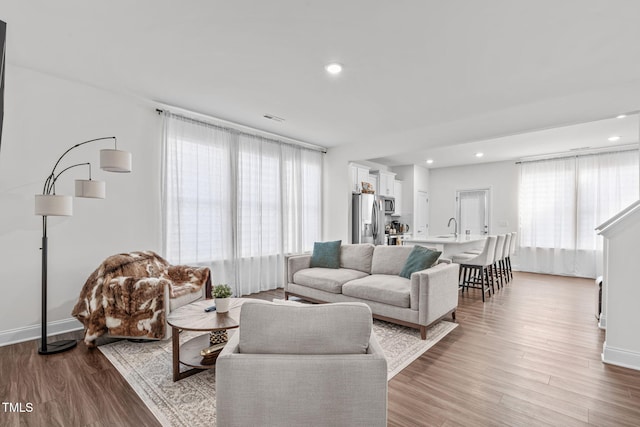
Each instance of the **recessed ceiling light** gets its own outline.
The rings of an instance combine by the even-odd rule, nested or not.
[[[618,119],[621,119],[627,117],[626,114],[621,114],[615,117]]]
[[[335,75],[340,74],[343,68],[342,64],[336,63],[330,63],[325,66],[326,71],[330,74]]]
[[[622,138],[619,136],[612,136],[608,138],[608,141],[613,142],[620,140]]]
[[[474,155],[478,158],[484,157],[482,156],[485,155],[481,152],[479,152]]]
[[[433,164],[434,160],[432,159],[427,159],[426,162],[428,164]]]

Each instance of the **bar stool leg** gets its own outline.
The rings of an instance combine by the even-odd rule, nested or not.
[[[489,278],[492,292],[492,294],[495,294],[495,285],[497,285],[497,280],[495,277],[493,270],[493,266],[489,266],[491,274]]]
[[[486,273],[485,267],[480,267],[481,269],[480,273],[481,281],[480,279],[481,289],[482,298],[483,304],[485,301],[485,271]]]
[[[491,276],[492,282],[492,288],[494,295],[495,293],[495,287],[499,287],[495,266],[495,263],[489,267],[490,269]],[[494,284],[495,282],[495,286],[494,288]]]

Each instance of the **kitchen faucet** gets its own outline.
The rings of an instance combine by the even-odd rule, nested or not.
[[[455,228],[454,229],[454,237],[457,237],[458,233],[457,232],[458,227],[457,220],[453,217],[449,219],[448,224],[447,226],[450,227],[451,223],[451,221],[454,221]]]

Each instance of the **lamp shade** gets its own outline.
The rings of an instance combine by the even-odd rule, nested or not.
[[[61,195],[35,195],[35,214],[43,216],[73,216],[73,199],[71,196]]]
[[[76,197],[104,199],[106,194],[106,185],[104,181],[86,180],[75,180],[75,195]]]
[[[131,172],[132,168],[132,156],[130,152],[113,149],[104,149],[100,151],[100,165],[101,169],[111,172]]]

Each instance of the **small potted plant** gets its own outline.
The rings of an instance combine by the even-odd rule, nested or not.
[[[230,298],[232,294],[231,288],[226,284],[220,284],[214,286],[212,290],[212,296],[215,300],[216,310],[217,313],[225,313],[229,311]]]

